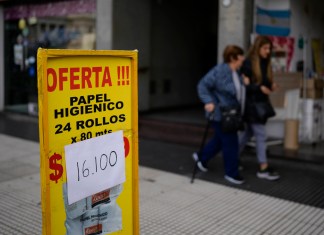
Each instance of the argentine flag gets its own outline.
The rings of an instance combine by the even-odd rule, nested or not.
[[[290,32],[290,19],[291,11],[289,10],[273,10],[265,9],[257,6],[256,32],[256,33],[262,35],[283,36],[289,36]]]

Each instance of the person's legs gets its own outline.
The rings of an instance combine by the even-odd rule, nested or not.
[[[251,138],[253,134],[251,126],[252,125],[248,123],[246,126],[246,128],[243,132],[239,134],[239,153],[243,153],[242,152],[244,149],[247,143]]]
[[[216,155],[222,149],[223,154],[225,173],[225,179],[231,182],[231,183],[240,184],[244,183],[243,178],[239,176],[238,167],[238,162],[239,148],[238,137],[237,132],[231,133],[223,133],[220,122],[211,122],[214,129],[214,134],[212,138],[208,143],[202,150],[199,155],[199,159],[196,160],[198,168],[203,171],[207,171],[206,165],[210,159]]]
[[[214,130],[213,136],[201,151],[199,154],[200,161],[201,161],[204,166],[207,166],[208,161],[212,158],[219,152],[220,152],[221,148],[220,135],[219,131],[217,127],[220,124],[216,122],[211,122],[211,124]]]
[[[256,148],[257,156],[259,164],[265,164],[267,163],[266,148],[267,148],[266,143],[266,133],[265,126],[266,125],[254,123],[256,124],[251,124],[251,127],[256,140]]]
[[[254,135],[256,139],[256,148],[258,161],[260,165],[260,167],[256,175],[260,178],[271,180],[276,180],[280,178],[279,174],[268,166],[268,162],[266,152],[267,147],[266,144],[266,132],[265,125],[261,124],[252,124],[252,128]]]
[[[231,133],[223,133],[221,129],[221,128],[220,124],[217,128],[219,132],[221,135],[221,141],[223,157],[224,160],[225,174],[226,175],[233,178],[239,176],[238,167],[238,162],[239,148],[238,137],[237,132]]]

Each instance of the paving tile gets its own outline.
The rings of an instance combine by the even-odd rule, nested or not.
[[[0,185],[2,181],[3,182],[13,179],[12,178],[9,174],[7,174],[5,173],[0,170]]]
[[[315,234],[324,235],[324,210],[319,208],[261,194],[238,188],[197,179],[191,184],[189,175],[181,175],[146,167],[140,166],[139,170],[140,186],[140,234],[155,235],[184,235],[262,235]],[[37,151],[38,145],[26,143],[23,149],[14,149],[12,143],[21,144],[20,140],[16,141],[12,138],[0,135],[0,148],[8,150],[5,155],[1,150],[0,157],[0,234],[41,234],[41,223],[42,219],[41,208],[39,169]],[[17,157],[18,153],[28,148],[24,155]],[[3,148],[3,143],[8,144]]]
[[[1,150],[0,159],[3,160],[12,160],[17,158],[18,160],[21,156],[22,157],[26,155],[26,151],[13,147],[9,147],[11,148],[6,148],[6,150]]]
[[[33,174],[25,176],[26,177],[21,177],[22,180],[29,181],[35,183],[36,185],[40,185],[40,176],[39,172],[34,174]]]
[[[0,185],[0,190],[7,190],[18,191],[16,190],[22,191],[29,188],[34,188],[39,187],[38,185],[33,182],[27,181],[29,180],[25,180],[18,178],[16,179],[12,179],[8,181],[1,182]]]
[[[37,167],[40,168],[40,156],[39,154],[31,153],[30,154],[26,154],[26,155],[18,159],[19,162],[32,165]]]
[[[158,196],[162,194],[164,194],[173,189],[172,188],[167,186],[161,187],[162,186],[151,181],[147,181],[146,179],[142,179],[139,184],[140,186],[141,192],[140,192],[143,199],[143,201],[149,200]]]
[[[28,175],[33,174],[39,172],[39,168],[35,166],[27,164],[25,164],[18,162],[19,163],[15,166],[9,167],[5,169],[2,169],[2,172],[12,176],[14,178],[22,177]]]

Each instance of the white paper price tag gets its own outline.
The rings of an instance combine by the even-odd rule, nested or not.
[[[123,136],[123,131],[118,131],[112,133],[65,146],[65,156],[68,193],[68,203],[71,204],[77,201],[122,183],[125,182],[125,156]]]

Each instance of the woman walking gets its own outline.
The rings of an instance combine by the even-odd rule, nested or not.
[[[241,108],[244,103],[245,91],[242,79],[238,73],[238,71],[244,60],[244,52],[239,46],[231,45],[225,48],[223,55],[224,62],[212,68],[200,81],[198,85],[198,93],[199,97],[204,104],[204,107],[208,117],[212,116],[211,125],[214,130],[214,135],[204,148],[198,153],[194,153],[193,157],[196,162],[198,168],[202,171],[207,171],[207,165],[209,160],[222,150],[223,155],[225,172],[225,179],[231,183],[242,184],[245,180],[239,175],[238,166],[239,148],[238,135],[238,131],[228,132],[223,131],[221,123],[221,108],[237,106]]]
[[[256,141],[256,147],[257,157],[259,164],[259,168],[257,172],[257,177],[269,180],[276,180],[280,178],[279,174],[269,166],[266,151],[266,131],[265,126],[268,118],[275,115],[269,99],[270,94],[277,89],[277,85],[273,81],[273,77],[271,63],[272,42],[267,36],[257,36],[248,53],[247,58],[242,65],[241,72],[244,77],[244,82],[246,84],[246,102],[244,118],[247,123],[247,127],[243,133],[239,138],[240,152],[242,152],[247,142],[254,136]],[[261,116],[259,110],[263,111]]]

